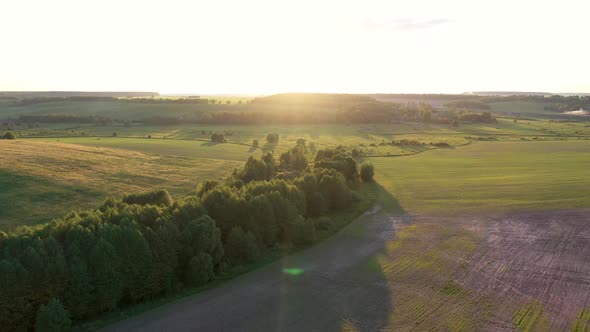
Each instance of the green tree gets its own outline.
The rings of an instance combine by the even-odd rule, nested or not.
[[[6,133],[1,137],[4,139],[8,139],[12,140],[17,138],[16,137],[12,132],[8,132]]]
[[[235,226],[230,232],[226,242],[225,248],[227,257],[231,263],[237,265],[250,262],[259,256],[259,250],[257,246],[255,238],[253,234],[249,232],[244,232],[239,226]]]
[[[122,282],[120,274],[118,271],[119,259],[113,246],[105,239],[100,238],[91,251],[89,257],[89,271],[92,278],[93,293],[92,298],[94,299],[92,308],[94,313],[99,313],[112,310],[117,306],[122,294]]]
[[[268,133],[266,137],[267,143],[272,144],[278,144],[279,139],[279,135],[276,133]]]
[[[364,163],[366,164],[361,165],[360,171],[360,175],[361,179],[365,182],[369,182],[373,180],[374,172],[374,167],[373,165],[369,163]]]
[[[57,298],[52,298],[47,305],[43,305],[39,310],[36,318],[35,327],[35,331],[40,332],[54,332],[69,331],[71,328],[71,321],[68,313]]]
[[[219,133],[213,133],[211,136],[211,141],[217,143],[222,143],[226,142],[224,135]]]
[[[335,210],[344,207],[349,196],[350,192],[342,175],[331,175],[327,174],[322,176],[319,182],[319,189],[326,201],[328,208]]]
[[[171,196],[168,191],[164,189],[161,189],[148,192],[128,195],[124,196],[122,201],[128,204],[132,204],[147,205],[147,204],[158,205],[170,206],[172,204],[173,200]]]
[[[252,198],[248,203],[248,217],[249,217],[247,226],[248,230],[253,232],[259,240],[258,242],[269,247],[274,245],[278,238],[278,233],[279,229],[275,219],[273,208],[268,198],[263,193]]]
[[[300,216],[289,224],[289,237],[294,245],[299,246],[306,245],[312,243],[316,240],[316,236],[315,227],[311,219],[306,220]]]
[[[71,257],[68,261],[69,270],[68,271],[66,285],[63,295],[64,303],[66,307],[72,315],[73,318],[79,320],[85,317],[87,313],[89,304],[91,300],[92,287],[88,273],[86,262],[80,257],[81,253],[77,246],[73,246],[69,249]]]
[[[206,253],[200,252],[195,256],[191,258],[188,265],[186,277],[185,278],[188,285],[194,286],[198,286],[203,284],[213,279],[215,275],[214,270],[213,260],[211,256]]]

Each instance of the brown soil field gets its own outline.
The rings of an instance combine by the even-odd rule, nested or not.
[[[105,331],[361,331],[509,331],[518,330],[541,331],[565,331],[576,325],[579,331],[587,330],[590,290],[590,210],[565,210],[520,214],[516,213],[487,216],[444,217],[396,215],[375,207],[334,236],[313,247],[236,278],[220,286],[182,299],[107,327]]]
[[[497,216],[477,225],[483,238],[469,261],[467,273],[460,277],[466,288],[495,299],[495,309],[482,326],[486,330],[512,330],[515,323],[523,329],[561,331],[569,330],[580,316],[581,312],[590,306],[590,210],[580,209]]]

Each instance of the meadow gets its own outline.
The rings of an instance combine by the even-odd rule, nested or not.
[[[377,170],[376,178],[393,196],[397,197],[404,209],[413,213],[430,214],[454,214],[551,209],[582,207],[590,205],[590,174],[587,170],[590,159],[590,141],[571,141],[511,142],[489,142],[483,141],[452,149],[443,149],[401,158],[369,158]]]
[[[378,180],[408,207],[424,212],[438,210],[440,206],[450,206],[459,212],[481,203],[488,204],[482,196],[491,195],[488,185],[498,186],[496,206],[501,209],[536,206],[537,202],[545,202],[554,188],[539,188],[546,181],[554,181],[555,186],[563,186],[562,181],[578,176],[580,189],[574,180],[568,190],[560,190],[560,196],[586,192],[582,185],[586,179],[582,167],[587,160],[587,150],[590,128],[583,122],[556,122],[544,120],[515,121],[501,117],[496,124],[468,124],[457,127],[419,123],[369,124],[363,125],[304,125],[255,126],[247,125],[110,126],[79,125],[73,130],[71,124],[59,124],[16,131],[20,138],[14,142],[1,140],[3,156],[0,165],[4,185],[1,193],[5,202],[0,217],[2,227],[48,221],[69,209],[97,205],[109,192],[118,195],[159,187],[170,190],[174,195],[187,193],[195,188],[202,179],[222,177],[252,156],[257,157],[268,151],[279,154],[291,148],[300,137],[307,141],[307,154],[311,157],[319,149],[342,145],[361,151],[366,156],[383,156],[366,159],[376,164]],[[385,144],[391,141],[403,139],[424,142],[424,146],[404,146]],[[208,137],[215,132],[226,133],[227,143],[211,143]],[[265,135],[272,132],[278,133],[280,138],[276,145],[265,142]],[[17,221],[15,212],[25,208],[32,211],[27,218]],[[561,201],[564,206],[570,203],[583,204],[583,199],[563,197]],[[476,179],[482,170],[498,176]],[[438,148],[429,144],[447,142],[452,148]],[[529,195],[514,188],[534,188]],[[258,148],[251,147],[254,138],[261,142]],[[551,177],[541,176],[542,171],[553,172]],[[560,147],[568,147],[567,151],[560,152]]]
[[[141,192],[156,188],[165,188],[175,195],[185,194],[195,189],[197,184],[206,179],[225,176],[234,168],[241,166],[248,155],[247,148],[243,148],[243,154],[229,158],[223,158],[233,152],[217,153],[222,157],[216,157],[214,153],[199,157],[167,154],[149,154],[130,150],[33,140],[17,140],[13,141],[1,140],[0,145],[2,156],[0,163],[0,223],[4,229],[19,225],[27,225],[49,221],[53,218],[61,216],[70,210],[88,208],[96,206],[108,196]]]
[[[340,280],[341,284],[319,282],[318,290],[329,287],[352,299],[361,290],[341,285],[379,284],[382,291],[370,290],[374,300],[383,304],[378,319],[384,329],[416,329],[477,330],[491,321],[518,329],[539,329],[560,330],[587,323],[587,307],[566,291],[570,285],[555,283],[554,287],[564,287],[562,298],[553,296],[543,281],[530,274],[523,275],[521,267],[528,264],[526,258],[540,262],[528,269],[543,269],[541,273],[557,280],[571,280],[578,274],[584,274],[587,230],[582,211],[590,205],[590,126],[587,122],[558,119],[540,103],[514,101],[489,104],[497,116],[494,123],[462,123],[458,125],[396,120],[388,123],[292,124],[239,125],[235,124],[204,124],[150,125],[132,120],[156,115],[197,116],[203,112],[224,111],[228,105],[148,105],[119,101],[82,103],[69,101],[30,105],[19,109],[13,105],[0,105],[0,115],[39,114],[103,115],[131,121],[110,123],[106,125],[66,123],[43,124],[39,126],[13,125],[17,140],[0,140],[0,229],[11,230],[20,225],[32,225],[49,221],[70,211],[96,207],[109,195],[119,196],[161,188],[166,189],[176,198],[192,193],[203,180],[224,178],[251,157],[260,158],[265,152],[273,152],[276,158],[304,140],[303,153],[312,164],[317,150],[342,146],[358,153],[356,160],[375,165],[375,184],[369,189],[361,188],[362,206],[333,215],[344,234],[363,241],[329,239],[307,254],[279,262],[281,266],[297,260],[303,266],[318,265],[324,276],[339,272],[334,262],[341,262],[344,251],[358,253],[346,268],[351,280]],[[92,329],[167,302],[170,298],[114,312],[107,320],[86,327]],[[352,217],[361,213],[361,208],[376,212],[346,228]],[[293,303],[293,308],[314,307],[316,293],[307,291],[312,300]],[[337,324],[343,330],[358,328],[355,317]],[[239,301],[224,291],[223,284],[215,294],[232,303]],[[213,133],[223,133],[227,143],[213,143],[210,138]],[[265,136],[275,132],[280,136],[277,143],[268,143]],[[199,314],[178,307],[190,321]],[[257,271],[262,280],[273,280],[275,275]],[[412,145],[392,144],[403,140],[421,143]],[[574,252],[566,243],[575,243],[580,249]],[[250,106],[233,104],[233,111]],[[504,260],[517,254],[522,260]],[[320,237],[321,239],[337,230],[331,229]],[[237,306],[250,307],[242,299]],[[520,244],[527,240],[531,251]],[[239,289],[247,293],[250,283]],[[260,142],[258,147],[251,146],[254,139]],[[571,301],[567,306],[554,301]],[[497,285],[491,291],[483,285]],[[583,298],[585,289],[576,288]],[[359,306],[352,311],[364,312]]]

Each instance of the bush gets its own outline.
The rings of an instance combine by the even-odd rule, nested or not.
[[[13,133],[9,132],[5,133],[2,137],[4,139],[10,139],[12,140],[16,138],[16,137]]]
[[[374,172],[374,167],[373,165],[369,163],[364,163],[366,164],[361,165],[360,171],[360,175],[361,179],[365,182],[369,182],[373,180]]]
[[[254,139],[252,143],[252,146],[256,148],[259,147],[259,143],[258,139]]]
[[[269,133],[268,135],[267,133],[266,139],[269,144],[277,144],[279,140],[279,135],[276,133]]]
[[[37,314],[35,326],[35,331],[42,332],[48,332],[69,331],[71,328],[71,321],[68,313],[64,308],[61,303],[57,298],[52,298],[47,305],[42,305]]]
[[[148,205],[159,205],[170,206],[173,201],[171,196],[167,190],[162,189],[149,192],[124,196],[123,202],[129,204]]]
[[[211,141],[217,143],[222,143],[226,142],[226,141],[223,134],[213,133],[211,136]]]
[[[315,225],[317,229],[322,230],[327,230],[331,229],[332,225],[332,220],[328,217],[324,216],[319,218],[315,221]]]

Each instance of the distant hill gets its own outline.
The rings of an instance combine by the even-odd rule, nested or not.
[[[554,95],[569,96],[590,96],[590,93],[564,93],[542,92],[529,92],[507,91],[478,91],[476,92],[465,93],[468,94],[482,96],[550,96]]]
[[[50,97],[61,97],[59,98],[84,96],[93,97],[146,97],[159,96],[159,92],[114,92],[102,91],[98,92],[92,91],[0,91],[0,97],[11,97],[21,99],[27,98]]]

